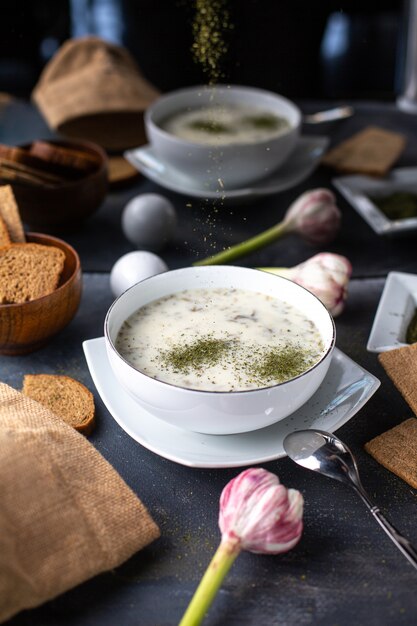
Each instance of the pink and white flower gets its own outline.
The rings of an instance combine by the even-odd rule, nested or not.
[[[281,484],[277,476],[261,468],[252,468],[241,473],[227,484],[221,495],[220,501],[219,524],[222,535],[222,542],[237,541],[241,549],[252,552],[268,554],[277,554],[285,552],[293,548],[300,539],[303,527],[302,517],[303,513],[303,497],[299,491],[287,488]]]
[[[350,262],[346,257],[332,253],[324,252],[314,256],[302,263],[292,268],[259,268],[265,271],[288,278],[309,290],[319,298],[333,316],[337,316],[343,311],[347,297],[348,291],[348,286],[352,271],[352,267]]]
[[[335,237],[340,227],[341,219],[341,213],[336,204],[336,200],[334,194],[329,190],[325,188],[319,188],[304,193],[290,206],[284,218],[284,224],[293,232],[297,233],[309,242],[316,244],[324,244],[332,241]]]

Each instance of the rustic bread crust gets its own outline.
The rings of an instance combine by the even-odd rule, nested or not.
[[[0,215],[4,221],[7,227],[11,241],[17,243],[25,242],[25,235],[17,204],[13,192],[11,185],[4,185],[0,187]]]
[[[91,433],[95,425],[95,415],[94,396],[82,383],[66,375],[37,374],[35,375],[25,375],[23,383],[22,393],[50,409],[54,413],[78,431],[86,435]]]
[[[0,247],[6,246],[12,244],[6,223],[0,215]]]
[[[77,170],[85,175],[98,168],[97,157],[85,151],[59,146],[42,141],[35,141],[30,148],[30,154],[44,160],[52,165],[56,165]]]
[[[34,243],[18,243],[0,248],[0,304],[17,304],[36,299],[52,293],[58,286],[60,277],[64,267],[65,255],[63,251],[53,246],[46,246]]]
[[[30,150],[32,149],[4,145],[0,143],[0,158],[4,159],[5,163],[12,167],[14,163],[26,168],[28,174],[38,173],[41,178],[45,176],[50,182],[50,175],[54,177],[53,181],[56,182],[79,178],[83,173],[73,167],[67,167],[37,155]]]

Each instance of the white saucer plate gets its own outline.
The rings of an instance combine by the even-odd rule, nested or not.
[[[374,320],[368,341],[367,348],[369,352],[382,352],[408,345],[405,341],[406,331],[417,306],[417,275],[399,272],[390,272],[387,277]]]
[[[395,192],[404,191],[417,194],[417,167],[411,167],[394,169],[387,178],[377,179],[361,175],[337,177],[332,180],[333,184],[351,205],[378,235],[395,235],[406,234],[417,230],[417,218],[412,218],[397,220],[391,220],[371,201],[370,197],[385,196]]]
[[[83,342],[87,363],[96,388],[109,412],[120,426],[135,440],[146,448],[167,459],[186,466],[198,468],[231,468],[263,463],[284,457],[283,440],[288,433],[298,429],[317,428],[332,432],[343,425],[359,411],[379,387],[380,381],[336,348],[328,372],[320,388],[306,404],[286,419],[260,430],[234,435],[207,435],[179,429],[156,418],[142,408],[120,387],[111,369],[107,356],[104,337]]]
[[[245,188],[233,189],[217,189],[203,188],[195,181],[186,176],[174,171],[160,161],[156,156],[151,146],[147,145],[124,153],[125,158],[145,176],[154,182],[167,189],[188,196],[204,199],[221,200],[229,204],[235,202],[240,203],[284,191],[298,184],[304,180],[314,171],[327,147],[329,142],[328,137],[318,136],[311,137],[303,136],[299,140],[294,150],[284,165],[269,176]]]

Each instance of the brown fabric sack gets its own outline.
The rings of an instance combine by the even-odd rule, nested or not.
[[[159,536],[159,530],[142,503],[111,466],[84,437],[41,405],[5,384],[0,382],[0,623],[21,610],[37,606],[101,572],[114,568]]]
[[[90,36],[71,40],[64,43],[45,68],[33,92],[32,97],[51,128],[71,137],[78,137],[98,143],[107,149],[117,151],[137,146],[145,142],[143,123],[143,112],[160,94],[141,74],[134,60],[127,50],[96,37]]]

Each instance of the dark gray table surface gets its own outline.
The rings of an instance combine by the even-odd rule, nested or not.
[[[128,190],[110,194],[105,204],[79,233],[64,235],[79,251],[84,269],[84,288],[81,306],[74,320],[45,348],[24,357],[0,357],[0,380],[20,389],[24,373],[65,373],[85,383],[95,393],[98,425],[90,440],[141,498],[161,528],[162,537],[114,571],[103,574],[36,609],[22,613],[9,621],[12,626],[90,626],[119,624],[123,626],[172,626],[178,623],[220,539],[217,521],[219,496],[226,482],[238,473],[238,469],[218,470],[190,469],[161,458],[133,441],[113,420],[95,390],[83,354],[82,341],[102,335],[104,315],[112,301],[108,272],[115,259],[132,248],[120,231],[120,214],[126,199],[140,192],[158,189],[144,180]],[[411,625],[417,623],[417,574],[385,536],[355,494],[338,483],[306,471],[284,458],[263,466],[278,474],[284,484],[301,490],[305,499],[305,530],[299,546],[282,556],[239,555],[205,621],[206,626],[278,625],[291,626]],[[359,217],[338,197],[345,218],[341,235],[329,249],[347,255],[354,263],[355,279],[351,281],[348,306],[337,322],[337,346],[383,381],[381,387],[364,408],[337,432],[356,453],[364,485],[396,526],[417,545],[417,493],[411,487],[376,463],[362,448],[366,441],[411,416],[412,412],[383,371],[375,355],[367,352],[365,348],[387,270],[417,271],[415,238],[388,240],[377,237]],[[278,221],[276,217],[302,190],[329,183],[329,173],[319,170],[306,182],[294,189],[256,204],[230,210],[218,217],[215,239],[219,248]],[[392,105],[360,104],[353,119],[327,128],[335,141],[370,123],[406,132],[410,139],[400,165],[417,165],[416,119],[397,112]],[[187,265],[196,253],[206,253],[203,239],[208,225],[200,206],[194,205],[191,211],[185,205],[188,199],[172,195],[181,221],[174,243],[162,255],[172,267]],[[36,113],[25,104],[18,103],[0,118],[0,141],[19,143],[46,133]],[[246,260],[247,265],[293,265],[315,252],[294,237]]]

